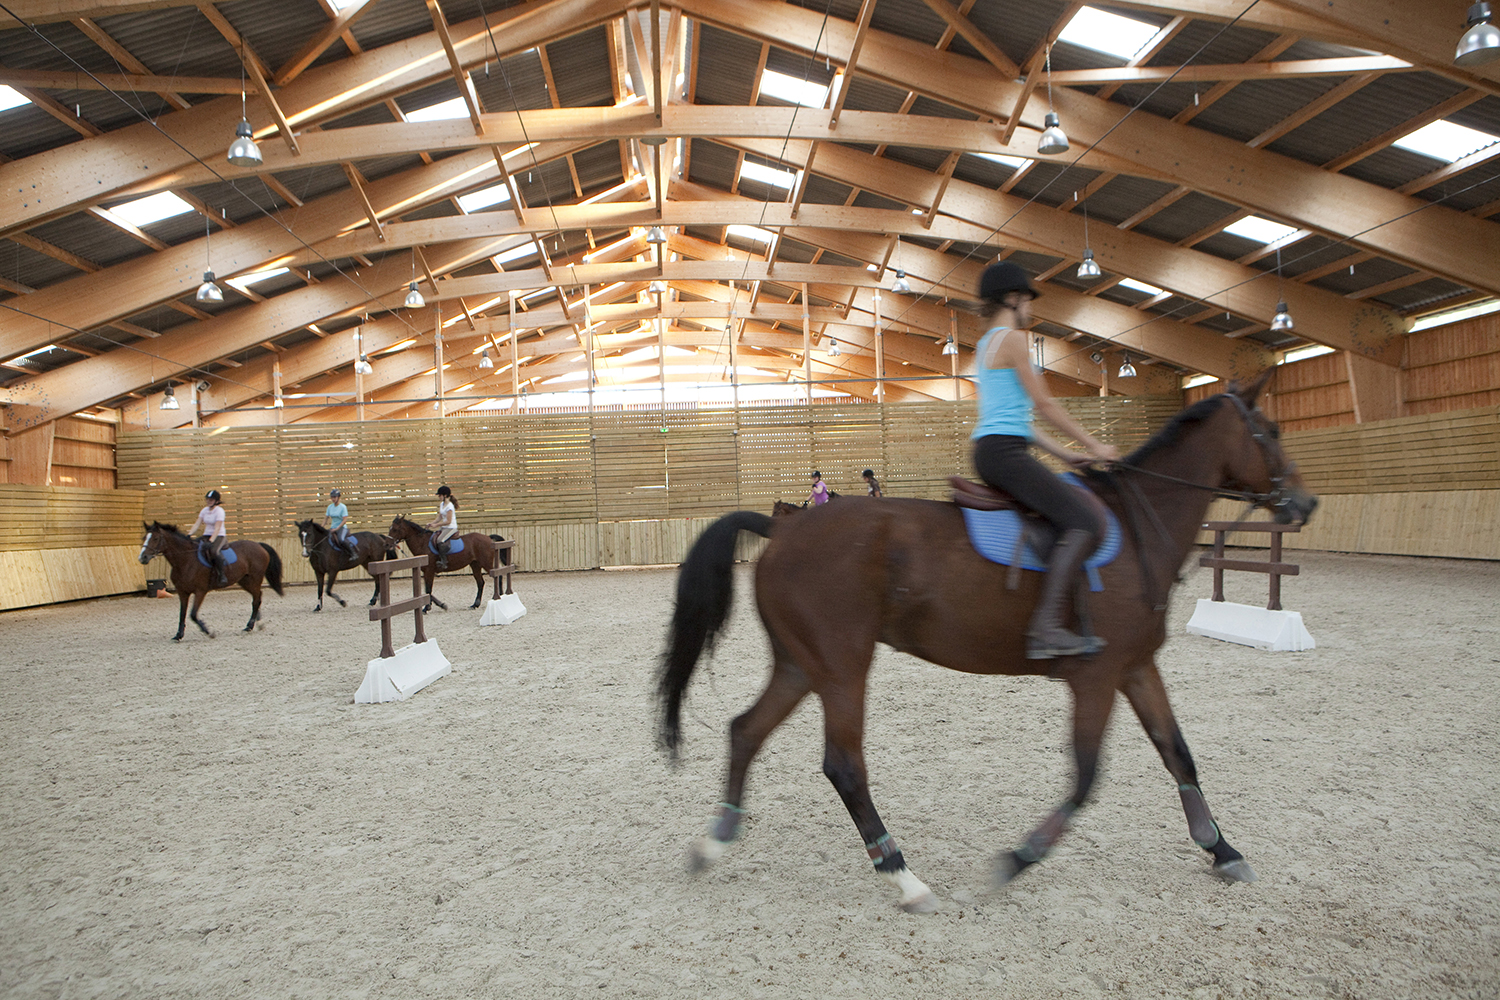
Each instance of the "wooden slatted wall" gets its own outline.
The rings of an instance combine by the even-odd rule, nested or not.
[[[136,490],[94,489],[0,484],[0,610],[144,590],[145,574],[136,559],[141,539],[141,523],[146,493]]]
[[[731,509],[769,509],[777,498],[799,502],[808,494],[810,470],[818,468],[836,492],[863,494],[862,469],[874,468],[891,495],[943,498],[949,474],[970,474],[968,435],[973,420],[973,403],[936,401],[918,404],[822,403],[734,409],[500,414],[439,420],[294,425],[272,428],[187,429],[125,433],[119,444],[120,480],[145,491],[148,516],[189,526],[207,488],[221,489],[231,536],[267,541],[281,550],[293,583],[312,578],[299,553],[294,522],[322,516],[329,488],[341,487],[357,530],[386,530],[396,515],[431,515],[435,487],[446,482],[456,493],[461,529],[492,531],[517,539],[517,564],[527,571],[678,562],[701,525]],[[1180,407],[1177,397],[1072,397],[1062,401],[1079,419],[1125,449],[1143,439]]]

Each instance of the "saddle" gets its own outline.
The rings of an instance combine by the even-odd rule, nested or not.
[[[206,566],[213,566],[208,557],[209,542],[208,538],[199,538],[196,553],[199,562]],[[227,542],[219,554],[225,566],[227,567],[237,562],[238,558],[236,552]]]
[[[449,547],[448,554],[450,558],[464,551],[465,545],[461,535],[455,535],[447,541]],[[428,546],[429,552],[433,554],[437,553],[436,543],[437,545],[436,535],[429,537]]]
[[[963,510],[968,535],[976,550],[987,559],[1008,566],[1007,588],[1017,589],[1021,569],[1045,571],[1051,551],[1058,538],[1057,528],[1043,516],[1027,508],[1007,492],[953,475],[949,480],[953,502]],[[1068,473],[1062,477],[1079,490],[1079,497],[1093,509],[1104,531],[1084,564],[1091,591],[1103,589],[1096,568],[1113,560],[1120,550],[1120,525],[1110,510],[1075,475]]]

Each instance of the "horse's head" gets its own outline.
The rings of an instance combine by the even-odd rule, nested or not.
[[[311,550],[317,543],[318,535],[323,532],[321,526],[311,519],[295,522],[299,532],[299,537],[302,543],[302,554],[304,558],[310,557]]]
[[[1257,407],[1257,401],[1276,369],[1268,369],[1246,384],[1233,383],[1224,395],[1224,410],[1233,413],[1232,420],[1236,430],[1224,448],[1223,487],[1252,495],[1256,505],[1267,508],[1278,523],[1305,523],[1318,504],[1318,498],[1306,488],[1294,462],[1286,455],[1279,438],[1279,428]]]
[[[148,524],[143,521],[144,535],[143,544],[138,556],[138,560],[142,565],[146,565],[156,556],[162,554],[165,550],[167,538],[171,535],[177,533],[175,525],[163,524],[157,520]]]
[[[388,535],[396,542],[409,539],[419,533],[421,528],[405,516],[398,516],[393,519]]]

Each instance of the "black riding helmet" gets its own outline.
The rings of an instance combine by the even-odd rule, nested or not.
[[[222,498],[218,490],[210,490],[205,495],[205,499],[214,503],[220,503]]]
[[[341,490],[336,488],[335,488],[330,491],[330,497],[341,497]]]
[[[1013,292],[1023,292],[1034,300],[1039,294],[1031,284],[1028,276],[1024,270],[1016,264],[1008,261],[999,261],[986,267],[980,279],[979,294],[984,301],[1001,303],[1006,295]]]
[[[452,491],[447,485],[443,485],[438,488],[435,495],[444,496],[452,496]]]

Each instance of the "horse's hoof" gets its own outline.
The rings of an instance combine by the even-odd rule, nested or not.
[[[1241,858],[1220,864],[1213,865],[1215,873],[1227,881],[1246,882],[1252,882],[1257,881],[1257,875],[1245,859]]]
[[[900,908],[905,912],[913,914],[931,914],[939,911],[940,905],[936,896],[930,890],[909,900],[900,901]]]
[[[727,849],[728,843],[716,839],[712,837],[701,837],[690,846],[688,854],[688,866],[690,873],[697,874],[706,870],[719,860]]]
[[[343,599],[339,598],[334,598],[341,607],[347,607],[347,603]]]
[[[1000,889],[1007,885],[1017,877],[1028,866],[1023,864],[1013,851],[1004,851],[997,856],[992,867],[991,876],[991,884],[993,888]]]
[[[312,610],[315,612],[319,612],[323,609],[321,604],[319,605]]]
[[[179,634],[172,637],[174,642],[181,642],[183,638],[183,634]]]

